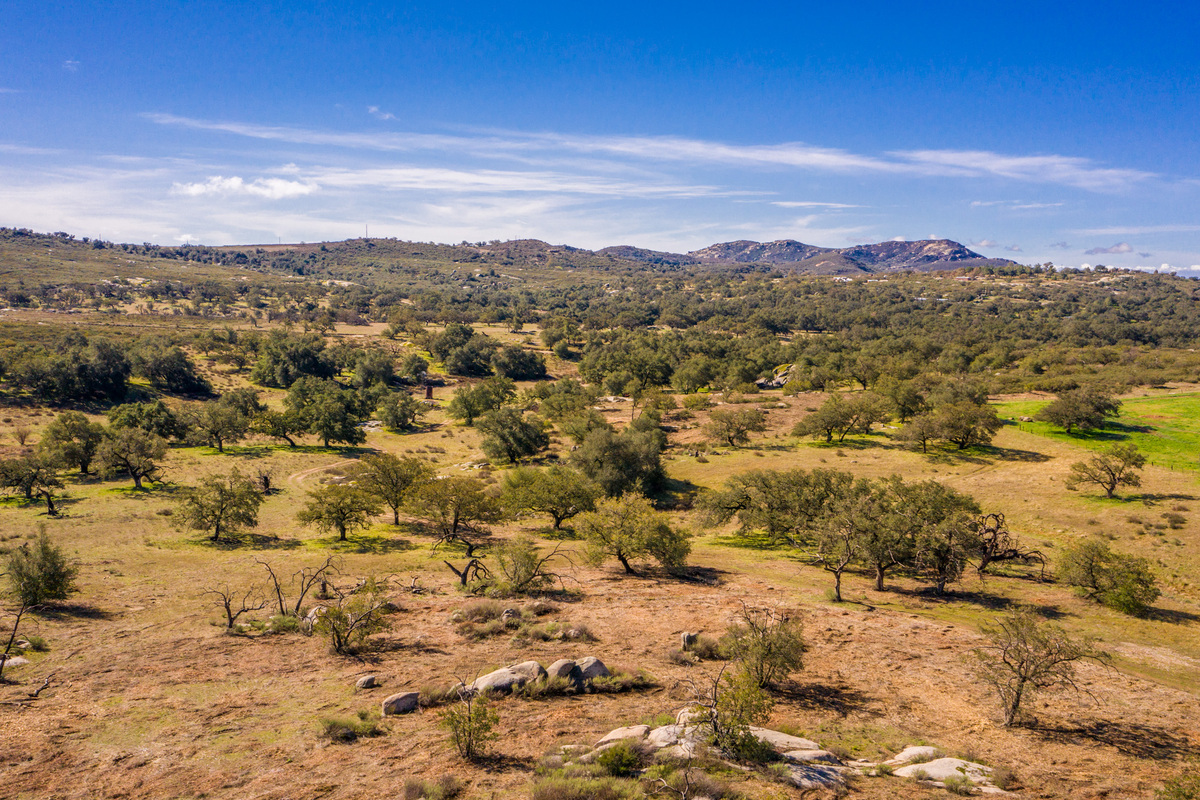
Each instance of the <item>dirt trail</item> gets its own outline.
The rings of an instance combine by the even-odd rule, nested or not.
[[[301,485],[304,479],[313,474],[333,468],[350,464],[355,462],[359,459],[347,459],[345,460],[323,465],[299,471],[287,477],[287,482],[297,485]]]

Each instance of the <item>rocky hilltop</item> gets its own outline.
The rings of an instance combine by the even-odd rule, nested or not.
[[[598,254],[617,258],[661,264],[770,265],[796,272],[833,275],[848,275],[909,270],[928,271],[966,267],[1011,265],[1011,260],[987,258],[952,240],[892,241],[841,248],[825,248],[789,239],[763,243],[747,240],[719,243],[685,254],[678,254],[647,250],[630,246],[611,247],[600,250]]]

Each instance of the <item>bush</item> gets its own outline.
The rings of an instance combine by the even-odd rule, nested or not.
[[[799,621],[772,610],[743,608],[739,620],[731,624],[721,641],[721,651],[726,657],[739,662],[743,670],[747,672],[761,688],[777,680],[785,678],[802,667],[804,653],[806,649]]]
[[[448,800],[459,796],[465,787],[460,779],[453,775],[443,775],[434,782],[423,781],[418,779],[410,779],[405,782],[403,794],[404,800]]]
[[[943,782],[944,788],[952,794],[968,796],[974,793],[975,784],[968,777],[964,776],[950,776],[945,778]]]
[[[471,602],[456,612],[455,616],[462,621],[471,622],[485,622],[500,618],[504,610],[504,605],[495,600],[485,599]]]
[[[379,719],[373,712],[359,711],[356,717],[340,717],[322,718],[321,723],[323,735],[334,742],[347,743],[355,741],[361,737],[371,737],[381,735],[383,731],[379,724]]]
[[[1069,547],[1065,552],[1059,567],[1062,580],[1077,589],[1082,596],[1124,613],[1144,617],[1160,594],[1153,571],[1148,560],[1113,552],[1105,541],[1094,539]]]
[[[532,800],[630,800],[644,796],[634,784],[626,783],[614,778],[601,778],[567,777],[560,774],[542,779],[533,785],[531,795]]]
[[[697,657],[702,660],[723,660],[724,656],[721,650],[721,644],[715,639],[711,637],[703,635],[698,635],[688,650]]]
[[[1011,767],[1004,765],[998,765],[992,770],[991,780],[994,785],[1001,790],[1007,791],[1020,787],[1020,782],[1016,773]]]
[[[39,525],[38,536],[32,544],[26,543],[9,554],[5,568],[13,591],[21,603],[28,606],[35,605],[54,600],[65,600],[70,594],[78,591],[75,582],[78,569],[68,562],[61,548],[53,545],[43,525]]]
[[[606,749],[597,758],[596,763],[608,774],[614,777],[627,777],[632,775],[641,767],[641,757],[632,740],[625,739]]]
[[[440,724],[450,731],[452,743],[461,758],[471,761],[476,761],[486,756],[489,744],[499,737],[493,730],[499,719],[498,714],[490,708],[486,699],[468,692],[462,692],[460,702],[446,709],[441,716]]]

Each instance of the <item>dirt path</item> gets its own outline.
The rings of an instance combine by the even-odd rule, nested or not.
[[[332,463],[299,471],[287,477],[287,482],[297,485],[301,485],[304,479],[313,474],[336,467],[354,463],[359,459],[348,459],[341,461]]]

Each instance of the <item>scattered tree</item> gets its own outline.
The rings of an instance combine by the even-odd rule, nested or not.
[[[936,408],[934,416],[938,431],[938,437],[956,445],[957,449],[962,450],[972,446],[989,444],[996,433],[1004,424],[992,407],[965,401],[947,404]]]
[[[267,606],[267,600],[259,594],[257,587],[252,586],[243,592],[234,589],[228,586],[204,591],[203,595],[213,597],[215,603],[222,608],[226,618],[227,631],[231,631],[236,627],[237,621],[243,614],[261,610]]]
[[[1077,462],[1071,465],[1070,472],[1066,482],[1068,488],[1073,489],[1082,484],[1094,484],[1104,489],[1108,498],[1114,497],[1116,489],[1121,486],[1140,487],[1140,476],[1138,472],[1145,464],[1146,458],[1134,444],[1115,444],[1104,451],[1094,454],[1084,461]]]
[[[475,536],[486,532],[486,524],[499,521],[503,515],[501,506],[498,500],[485,492],[485,485],[477,479],[465,476],[438,477],[419,486],[412,495],[408,505],[409,512],[431,524],[437,532],[439,543],[460,542],[466,546],[468,557],[472,557],[477,543],[470,540]]]
[[[503,408],[488,413],[474,425],[484,436],[481,446],[485,454],[495,463],[517,463],[536,454],[548,446],[549,440],[545,423],[536,417],[527,415],[514,408]]]
[[[24,606],[29,607],[40,605],[48,601],[64,600],[71,594],[78,591],[76,584],[78,568],[69,562],[61,548],[52,543],[43,524],[38,526],[38,536],[32,543],[27,542],[10,552],[6,559],[5,569],[12,592]]]
[[[345,541],[350,530],[370,527],[372,517],[380,512],[380,503],[376,498],[356,486],[336,484],[328,484],[308,492],[308,499],[296,518],[302,524],[315,526],[322,533],[338,532],[339,540]]]
[[[398,457],[392,454],[378,452],[365,454],[349,475],[359,489],[376,498],[393,511],[393,525],[399,525],[399,512],[417,488],[433,479],[435,473],[426,462],[414,457]]]
[[[631,562],[645,556],[655,557],[663,567],[673,571],[684,568],[690,547],[685,533],[671,528],[664,515],[654,510],[648,499],[632,493],[616,498],[609,498],[599,502],[595,511],[579,515],[577,529],[587,541],[589,561],[597,566],[610,558],[615,558],[622,566],[627,574],[638,575]]]
[[[187,415],[187,422],[199,441],[216,448],[223,453],[224,444],[235,443],[245,437],[250,428],[250,418],[233,405],[215,399],[201,404]]]
[[[442,713],[440,724],[450,731],[451,741],[460,757],[469,761],[481,760],[487,753],[490,743],[499,738],[494,729],[499,720],[499,716],[489,705],[486,699],[460,682],[459,696],[460,702],[450,706]]]
[[[424,403],[416,399],[406,391],[389,392],[379,403],[376,407],[376,414],[380,422],[389,430],[397,432],[413,428],[421,417],[425,415],[429,409]]]
[[[326,607],[317,618],[313,628],[315,634],[328,636],[333,651],[343,655],[354,654],[361,649],[370,635],[389,629],[391,625],[387,617],[393,606],[385,595],[386,584],[369,576],[351,592],[337,591],[339,598],[337,602]]]
[[[510,379],[502,377],[494,377],[483,381],[474,387],[464,387],[456,390],[447,408],[447,413],[452,417],[462,420],[465,425],[473,427],[475,419],[491,411],[499,409],[516,395],[515,383]]]
[[[515,513],[528,511],[550,515],[555,530],[560,530],[564,521],[584,512],[593,510],[596,502],[601,493],[599,487],[578,471],[564,466],[554,465],[544,469],[521,467],[508,472],[505,476],[501,491],[501,501],[506,508]]]
[[[1086,660],[1108,663],[1108,656],[1089,639],[1074,639],[1059,628],[1046,624],[1031,609],[1023,608],[996,620],[995,625],[983,629],[991,643],[974,651],[977,659],[977,672],[981,678],[995,689],[1001,702],[1004,724],[1013,725],[1019,722],[1022,702],[1040,692],[1061,688],[1080,690],[1075,677],[1075,664]]]
[[[246,528],[256,527],[258,523],[258,510],[264,498],[251,478],[244,476],[235,468],[228,476],[209,476],[201,480],[198,486],[183,490],[178,499],[177,518],[185,526],[193,529],[212,533],[211,541],[219,542],[223,532],[228,535]]]
[[[1155,575],[1149,562],[1145,559],[1114,552],[1104,540],[1090,539],[1066,548],[1059,566],[1061,580],[1077,589],[1082,596],[1124,613],[1144,617],[1160,594]]]
[[[766,430],[766,415],[761,409],[753,408],[739,409],[717,408],[710,413],[709,422],[702,427],[705,435],[712,440],[726,443],[729,447],[736,447],[748,443],[751,432],[761,432]]]
[[[39,443],[39,450],[43,455],[56,461],[78,467],[80,474],[87,475],[105,434],[104,427],[97,423],[91,422],[84,414],[74,411],[60,413],[45,430]]]
[[[765,687],[801,669],[806,648],[800,620],[774,609],[759,609],[743,606],[737,619],[729,626],[720,643],[722,654],[735,661],[750,675],[759,687]]]
[[[163,438],[139,428],[122,428],[113,433],[98,447],[97,456],[103,474],[107,476],[123,472],[132,478],[136,489],[141,489],[143,480],[154,482],[161,480],[162,471],[158,462],[166,456],[167,444]]]
[[[1110,395],[1092,387],[1085,387],[1066,392],[1043,408],[1035,415],[1035,419],[1046,421],[1070,434],[1074,427],[1084,431],[1102,428],[1107,417],[1118,416],[1121,403]]]

